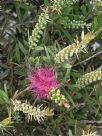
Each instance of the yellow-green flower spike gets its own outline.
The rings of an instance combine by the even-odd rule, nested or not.
[[[88,43],[95,38],[96,35],[90,32],[89,32],[86,34],[85,35],[81,43],[83,44],[87,44]]]
[[[55,62],[58,63],[66,62],[71,63],[72,63],[72,60],[75,55],[78,56],[79,53],[83,52],[87,52],[86,48],[88,43],[95,38],[95,35],[91,33],[87,33],[84,37],[82,41],[80,42],[77,41],[77,43],[74,43],[64,48],[56,54],[55,58]]]
[[[63,107],[69,108],[70,106],[67,100],[64,95],[62,95],[59,89],[52,89],[49,95],[49,98],[53,101],[60,106],[65,106]]]
[[[47,10],[44,10],[43,14],[42,12],[39,18],[38,22],[35,26],[34,30],[32,31],[32,35],[30,36],[28,40],[28,45],[29,43],[30,48],[34,48],[32,47],[37,46],[37,42],[38,43],[40,38],[43,33],[43,31],[45,28],[49,19],[48,10],[48,8],[45,9]]]
[[[12,100],[13,108],[14,111],[19,111],[23,112],[26,116],[29,122],[30,121],[33,119],[39,122],[44,121],[42,120],[48,116],[52,116],[54,113],[53,114],[53,109],[49,109],[48,107],[43,108],[43,105],[37,106],[38,107],[33,107],[33,106],[28,104],[27,101],[25,103],[21,103],[21,101],[17,100]]]
[[[60,51],[59,51],[57,55],[56,53],[55,60],[56,63],[66,62],[66,61],[70,63],[71,62],[71,58],[75,55],[76,55],[80,52],[81,52],[84,47],[85,46],[83,46],[79,44],[74,43],[64,48]]]
[[[80,136],[99,136],[96,131],[94,132],[90,132],[88,129],[88,132],[87,132],[83,130],[83,134]]]
[[[66,7],[73,5],[75,2],[76,4],[76,0],[52,0],[52,6],[51,7],[52,11],[59,13],[60,13],[62,12],[60,11]]]
[[[89,85],[98,81],[101,81],[102,79],[102,71],[94,71],[89,73],[88,73],[84,75],[80,78],[77,80],[76,84],[77,84],[79,88],[84,88],[84,87]]]
[[[62,8],[64,7],[65,1],[66,0],[55,0],[51,3],[53,3],[51,7],[52,11],[59,13],[61,13]]]

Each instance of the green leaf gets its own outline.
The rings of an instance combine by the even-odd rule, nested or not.
[[[9,75],[10,70],[5,70],[5,72],[4,72],[0,75],[0,79],[3,79]]]
[[[9,99],[7,93],[2,90],[0,90],[0,105],[4,105],[8,103],[9,101]]]
[[[48,50],[45,45],[44,49],[45,47],[45,50],[47,58],[48,59],[50,60],[51,58],[49,54]]]
[[[49,54],[53,57],[54,56],[54,52],[49,48],[48,49]]]
[[[70,42],[74,42],[72,35],[67,31],[63,29],[60,30],[64,33],[64,34],[69,40]]]
[[[99,99],[100,103],[102,103],[102,95],[98,97],[100,98]]]
[[[86,6],[83,5],[82,8],[82,12],[86,17],[88,13],[86,7]]]
[[[61,63],[59,66],[64,68],[71,69],[72,67],[73,66],[67,63]]]
[[[17,61],[20,62],[20,53],[18,44],[16,44],[15,53]]]
[[[95,16],[93,23],[93,29],[96,30],[97,30],[98,22],[97,18]]]
[[[68,92],[66,94],[66,90],[65,93],[68,99],[72,104],[75,108],[76,106],[72,98]]]
[[[22,23],[22,17],[19,5],[17,6],[16,7],[16,12],[18,16],[19,22]]]
[[[18,44],[21,51],[25,56],[27,52],[26,50],[21,42],[18,43]]]
[[[8,126],[12,124],[13,123],[10,117],[8,117],[6,118],[1,121],[0,120],[0,124],[2,124],[4,126]]]
[[[8,66],[2,63],[0,63],[0,67],[8,69],[6,68],[10,68]]]
[[[45,7],[46,6],[48,6],[49,2],[48,0],[44,0]]]
[[[32,52],[33,57],[34,55],[44,50],[44,47],[41,46],[43,45],[35,47],[33,51]]]
[[[69,136],[73,136],[72,132],[69,128],[68,135]]]

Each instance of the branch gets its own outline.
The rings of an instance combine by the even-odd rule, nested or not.
[[[74,65],[73,64],[73,68],[75,66],[77,66],[86,62],[99,55],[102,54],[102,51],[99,52],[88,58]]]

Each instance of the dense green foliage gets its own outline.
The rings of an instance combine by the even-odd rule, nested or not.
[[[18,0],[8,1],[0,1],[0,131],[1,135],[7,136],[11,135],[18,136],[84,136],[83,129],[85,133],[97,131],[100,136],[102,135],[102,72],[102,2],[99,0],[33,0]],[[29,82],[28,79],[32,69],[41,66],[48,66],[52,68],[56,71],[57,77],[59,84],[59,89],[51,94],[51,99],[37,99],[28,87]]]

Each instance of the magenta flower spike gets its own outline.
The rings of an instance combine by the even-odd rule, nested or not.
[[[39,67],[41,68],[33,69],[31,74],[29,78],[30,84],[29,82],[29,87],[32,91],[38,98],[48,98],[53,101],[60,106],[62,106],[62,105],[67,108],[71,107],[70,106],[67,100],[64,95],[61,94],[59,89],[58,88],[58,83],[55,73],[53,69],[48,67]]]
[[[55,73],[53,69],[48,67],[39,67],[41,68],[33,69],[29,78],[30,83],[29,84],[29,88],[35,93],[38,98],[46,98],[48,97],[50,92],[52,88],[58,88],[58,83]]]

